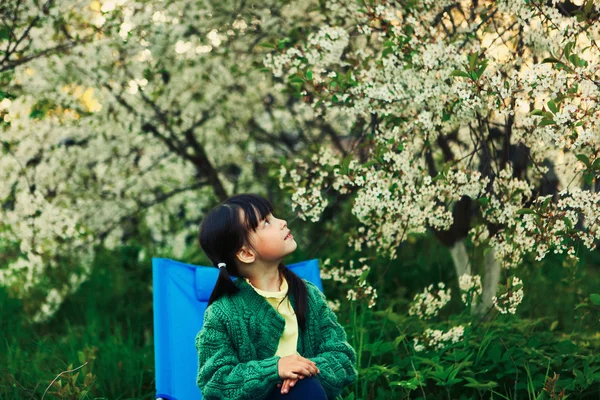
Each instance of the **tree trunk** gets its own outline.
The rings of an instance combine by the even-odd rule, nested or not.
[[[456,242],[449,248],[454,264],[458,281],[462,275],[467,274],[472,275],[471,263],[468,256],[464,242],[464,240],[460,240]],[[474,315],[477,308],[477,299],[473,299],[471,306],[471,314]]]
[[[500,276],[500,264],[496,258],[494,249],[492,247],[485,257],[485,268],[482,285],[483,285],[483,289],[480,303],[477,308],[476,315],[481,316],[485,315],[492,306],[492,298],[497,292]]]
[[[490,248],[490,251],[486,254],[483,274],[482,279],[482,294],[480,299],[475,299],[471,305],[471,315],[481,316],[485,315],[492,306],[492,297],[496,294],[500,276],[500,264],[496,259],[494,250]],[[458,279],[465,274],[472,275],[471,263],[463,239],[454,243],[449,249],[454,265]]]
[[[458,278],[465,274],[471,274],[471,265],[466,249],[466,247],[463,240],[459,240],[452,245],[449,249],[452,257]]]

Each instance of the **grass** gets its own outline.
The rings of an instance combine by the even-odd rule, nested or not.
[[[135,252],[125,248],[113,254],[103,252],[98,258],[91,279],[83,285],[78,293],[67,300],[53,319],[44,324],[32,326],[27,323],[21,312],[21,302],[11,299],[0,288],[0,329],[2,339],[0,345],[0,397],[7,400],[41,399],[47,387],[58,374],[68,369],[70,364],[75,368],[87,361],[88,365],[82,369],[78,382],[82,385],[84,375],[91,372],[96,378],[85,398],[98,399],[154,399],[154,365],[152,325],[152,296],[147,283],[151,281],[151,271],[145,271],[150,267],[132,261]],[[46,398],[57,398],[46,394]]]

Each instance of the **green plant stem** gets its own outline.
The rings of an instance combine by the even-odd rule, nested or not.
[[[356,306],[354,302],[351,302],[350,317],[351,322],[352,320],[353,338],[353,345],[356,350],[357,327],[356,329]],[[360,371],[360,361],[358,361],[357,364],[358,373],[359,375],[355,382],[355,393],[357,394],[359,389]],[[361,349],[359,348],[357,352],[358,354],[358,360],[360,360],[360,355]]]
[[[360,334],[359,345],[358,360],[358,364],[360,368],[362,368],[362,364],[361,363],[363,348],[364,330],[364,313],[361,306],[360,325]],[[366,384],[362,384],[362,393],[364,399]]]
[[[380,333],[378,336],[377,341],[381,340],[385,327],[386,321],[387,323],[387,319],[388,318],[384,319],[381,330],[380,329]],[[367,367],[370,367],[372,358],[372,352],[369,357],[369,359]]]

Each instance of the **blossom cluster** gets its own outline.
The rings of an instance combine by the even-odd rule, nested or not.
[[[478,299],[482,294],[482,290],[481,277],[478,275],[472,275],[467,273],[459,277],[459,285],[461,292],[461,298],[462,302],[466,305],[471,305],[476,303]]]
[[[377,290],[371,286],[366,284],[367,281],[361,280],[357,287],[348,290],[347,295],[347,299],[351,301],[365,300],[369,309],[376,305]]]
[[[289,76],[295,74],[300,70],[311,64],[314,82],[318,83],[323,81],[324,76],[327,72],[327,68],[336,65],[346,65],[341,61],[341,56],[349,42],[349,35],[343,27],[322,26],[318,32],[312,33],[307,37],[307,43],[305,48],[301,50],[295,47],[291,47],[279,55],[267,54],[263,61],[264,66],[270,69],[275,77]]]
[[[429,348],[433,349],[437,351],[442,350],[450,344],[454,344],[460,342],[464,336],[464,326],[456,326],[445,332],[428,328],[424,333],[424,337],[422,339],[414,338],[413,343],[413,347],[416,352],[421,352]]]
[[[437,284],[437,288],[432,284],[425,288],[423,292],[416,294],[409,308],[409,315],[418,317],[422,319],[429,319],[438,315],[440,310],[451,300],[451,288],[446,288],[445,283],[441,282]]]
[[[342,265],[338,267],[334,267],[326,268],[330,263],[330,259],[327,259],[324,263],[324,267],[320,271],[320,275],[321,279],[328,280],[332,280],[336,282],[347,283],[349,278],[359,278],[365,271],[369,271],[370,267],[366,264],[359,268],[355,268],[354,264],[354,260],[350,260],[347,268]]]
[[[514,267],[519,265],[525,253],[536,253],[536,260],[541,260],[550,252],[561,254],[565,253],[572,258],[577,258],[574,242],[578,242],[590,249],[595,249],[600,235],[598,216],[600,215],[600,194],[576,188],[569,191],[564,190],[558,193],[557,201],[552,201],[551,196],[541,196],[534,200],[526,213],[521,216],[521,221],[513,227],[501,230],[489,242],[500,255],[499,259],[505,267]],[[580,222],[583,229],[576,228]]]
[[[505,292],[497,297],[493,296],[492,300],[495,308],[501,313],[504,314],[510,313],[515,315],[517,306],[522,302],[523,298],[523,288],[522,281],[518,278],[513,276],[509,279],[509,283],[504,288]]]
[[[424,161],[417,158],[419,143],[410,142],[407,138],[399,135],[395,127],[376,139],[381,142],[381,158],[385,163],[380,167],[367,167],[352,159],[344,167],[331,149],[322,148],[308,160],[298,158],[293,161],[293,167],[280,167],[280,187],[292,191],[293,207],[299,209],[299,218],[317,220],[328,203],[323,194],[332,189],[342,193],[356,192],[352,212],[362,224],[347,243],[358,252],[365,247],[375,248],[394,259],[399,244],[411,233],[423,233],[430,227],[441,230],[448,229],[453,222],[452,211],[445,200],[457,201],[463,196],[477,198],[483,194],[490,179],[482,176],[480,172],[463,169],[451,169],[435,181],[428,175]]]
[[[320,278],[326,280],[331,280],[344,284],[348,284],[349,278],[353,286],[347,291],[346,298],[351,301],[365,301],[369,309],[376,305],[377,294],[377,290],[367,283],[365,276],[371,270],[368,265],[364,264],[359,268],[355,268],[353,259],[349,261],[349,267],[345,268],[343,265],[338,267],[329,267],[332,260],[328,259],[324,261],[323,266],[320,271]],[[364,263],[367,258],[360,258],[358,263]],[[336,304],[329,304],[334,308]],[[343,260],[337,260],[341,263]]]
[[[335,299],[333,300],[328,300],[328,305],[332,311],[337,312],[340,310],[340,306],[341,304],[339,299]]]

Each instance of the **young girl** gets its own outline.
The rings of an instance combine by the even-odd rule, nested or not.
[[[197,336],[198,366],[197,384],[205,399],[335,399],[346,386],[354,382],[357,376],[355,351],[347,342],[345,332],[328,306],[325,297],[315,285],[299,277],[282,263],[283,258],[298,247],[285,221],[272,215],[273,207],[268,200],[254,194],[241,194],[230,198],[209,212],[201,224],[199,235],[200,245],[213,264],[219,268],[219,275],[204,316],[204,324]],[[234,283],[230,276],[237,277]]]

